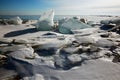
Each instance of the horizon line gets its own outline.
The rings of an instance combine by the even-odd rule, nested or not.
[[[91,14],[93,15],[85,14],[84,15],[82,14],[77,15],[73,14],[75,15],[67,14],[69,15],[65,14],[63,15],[70,16],[80,16],[78,15],[87,16],[85,15],[94,16],[120,16],[120,13],[119,15],[111,14]],[[25,16],[29,15],[31,16],[34,15],[32,16],[37,15],[35,16],[39,15],[38,16],[42,14],[0,14],[0,16],[17,16],[17,15],[19,16],[23,16],[27,15]],[[61,14],[61,15],[59,14],[54,16],[60,16],[64,14]]]

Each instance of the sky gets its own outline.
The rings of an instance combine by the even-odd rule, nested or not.
[[[0,15],[39,15],[43,13],[45,11],[51,10],[52,9],[54,10],[56,15],[120,15],[120,0],[0,0]]]

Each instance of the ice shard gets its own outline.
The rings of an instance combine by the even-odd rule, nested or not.
[[[38,21],[36,25],[37,30],[46,31],[52,30],[54,25],[54,20],[53,22],[54,16],[54,11],[52,10],[47,12],[46,12],[42,14]]]
[[[18,17],[11,18],[9,21],[10,23],[18,25],[18,24],[22,24],[23,21],[20,17],[16,16]]]

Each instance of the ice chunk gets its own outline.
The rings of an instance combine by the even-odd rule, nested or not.
[[[38,21],[36,26],[37,30],[45,31],[52,30],[52,29],[54,25],[53,19],[54,17],[54,11],[53,10],[43,13]]]
[[[107,24],[105,25],[112,23],[113,24],[120,25],[120,17],[116,18],[114,18],[106,20],[101,20],[101,24]]]
[[[18,17],[11,18],[9,21],[10,23],[15,24],[22,24],[23,21],[20,17],[16,16]]]
[[[60,32],[64,34],[69,34],[73,32],[70,30],[74,30],[86,28],[92,27],[84,23],[77,19],[72,18],[68,19],[65,19],[61,21],[60,20],[59,27],[59,32]]]
[[[84,23],[87,23],[87,19],[81,18],[80,21]]]
[[[110,21],[108,20],[101,20],[100,22],[101,24],[105,24],[105,25],[110,23]]]

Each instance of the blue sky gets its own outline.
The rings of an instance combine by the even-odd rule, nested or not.
[[[22,15],[26,14],[33,15],[39,15],[45,11],[48,10],[52,9],[54,10],[56,15],[120,15],[120,0],[0,0],[0,14],[9,15],[7,14],[12,15]]]

